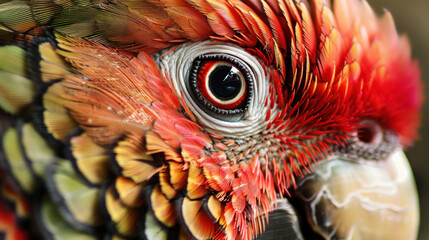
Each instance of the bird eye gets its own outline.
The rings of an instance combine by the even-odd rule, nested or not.
[[[361,127],[357,129],[357,138],[361,143],[365,144],[378,146],[383,140],[383,131],[380,125],[372,121],[367,120],[363,122]]]
[[[348,143],[344,146],[337,146],[338,152],[342,154],[346,154],[347,158],[352,159],[361,159],[373,160],[384,159],[395,150],[398,146],[399,141],[397,136],[391,131],[382,127],[377,121],[370,119],[364,119],[359,122],[359,128],[357,128],[355,132],[352,133]]]
[[[197,57],[193,62],[189,81],[189,85],[194,98],[198,101],[200,106],[207,110],[217,114],[228,115],[234,115],[244,113],[247,107],[252,89],[252,83],[249,71],[245,64],[239,59],[233,56],[225,54],[205,54]]]
[[[267,124],[266,117],[271,105],[265,104],[269,98],[271,86],[270,81],[270,72],[260,59],[249,53],[246,49],[231,43],[210,40],[199,42],[188,42],[165,52],[161,52],[153,56],[164,75],[178,95],[182,97],[184,109],[209,131],[228,137],[234,137],[238,135],[242,138],[258,134],[266,128]]]

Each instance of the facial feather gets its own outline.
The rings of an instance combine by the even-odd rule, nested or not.
[[[143,195],[144,184],[148,183],[147,203],[153,214],[145,217],[145,224],[156,225],[154,218],[164,227],[173,227],[180,222],[184,230],[195,238],[214,239],[250,239],[264,229],[266,214],[274,209],[276,200],[289,194],[289,190],[296,186],[296,179],[312,172],[316,163],[357,138],[354,134],[368,121],[375,122],[398,137],[401,144],[407,146],[415,139],[422,99],[418,65],[410,56],[409,44],[406,39],[397,35],[391,16],[387,13],[380,21],[365,2],[340,0],[334,2],[333,9],[327,1],[315,0],[310,3],[306,1],[166,0],[112,2],[101,2],[97,7],[93,28],[89,33],[68,31],[65,22],[53,21],[53,27],[58,33],[55,43],[39,43],[41,80],[44,86],[38,118],[43,119],[45,126],[41,131],[50,133],[53,140],[73,146],[76,139],[91,139],[99,146],[112,151],[116,174],[127,177],[113,176],[122,189],[130,190],[133,198]],[[189,91],[189,73],[196,55],[214,54],[218,52],[239,56],[247,65],[253,88],[252,102],[246,105],[246,113],[232,117],[211,114],[210,109],[202,109]],[[137,235],[137,228],[126,223],[140,217],[130,207],[138,208],[142,203],[121,201],[122,195],[111,186],[103,191],[106,208],[111,221],[119,233],[125,235]],[[86,133],[68,139],[76,125]],[[106,45],[93,41],[99,38],[105,40]],[[64,11],[64,19],[68,19],[70,12]],[[108,153],[101,151],[104,158]]]

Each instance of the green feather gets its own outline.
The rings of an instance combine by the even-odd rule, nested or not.
[[[48,167],[47,174],[47,186],[53,202],[60,207],[59,210],[63,217],[72,225],[77,229],[85,232],[92,233],[95,231],[95,227],[99,226],[104,223],[99,209],[100,199],[100,188],[91,187],[87,186],[79,177],[75,172],[69,161],[59,161],[57,165],[52,164]]]
[[[26,77],[25,51],[21,47],[9,45],[11,46],[4,46],[0,47],[0,108],[9,113],[16,114],[24,107],[33,101],[34,93],[34,83]]]
[[[41,207],[39,215],[39,219],[38,224],[41,228],[44,239],[54,239],[59,240],[63,239],[66,240],[70,239],[89,240],[93,240],[97,239],[97,237],[77,231],[66,222],[63,219],[56,208],[49,200],[50,199],[45,198],[42,203],[40,207]]]

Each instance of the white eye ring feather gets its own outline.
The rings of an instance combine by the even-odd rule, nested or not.
[[[157,59],[162,73],[169,77],[173,84],[179,96],[183,94],[184,99],[189,108],[198,120],[208,131],[216,133],[226,137],[237,138],[246,138],[250,136],[255,135],[266,129],[267,124],[265,119],[268,109],[264,104],[269,95],[269,72],[265,71],[259,60],[248,53],[242,48],[232,44],[213,41],[204,41],[196,43],[186,43]],[[197,57],[206,54],[227,54],[241,59],[247,66],[251,75],[251,81],[253,81],[253,90],[247,110],[239,121],[228,121],[217,118],[204,111],[195,101],[191,93],[188,89],[189,76],[191,67],[193,62]]]

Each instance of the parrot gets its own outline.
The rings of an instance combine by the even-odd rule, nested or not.
[[[392,15],[387,11],[380,17],[365,0],[0,0],[0,238],[10,240],[41,239],[117,240],[124,239],[164,240],[183,239],[249,240],[254,239],[314,240],[325,239],[416,239],[419,225],[418,195],[410,166],[403,151],[417,139],[423,95],[419,63],[412,57],[408,38],[397,33]]]

